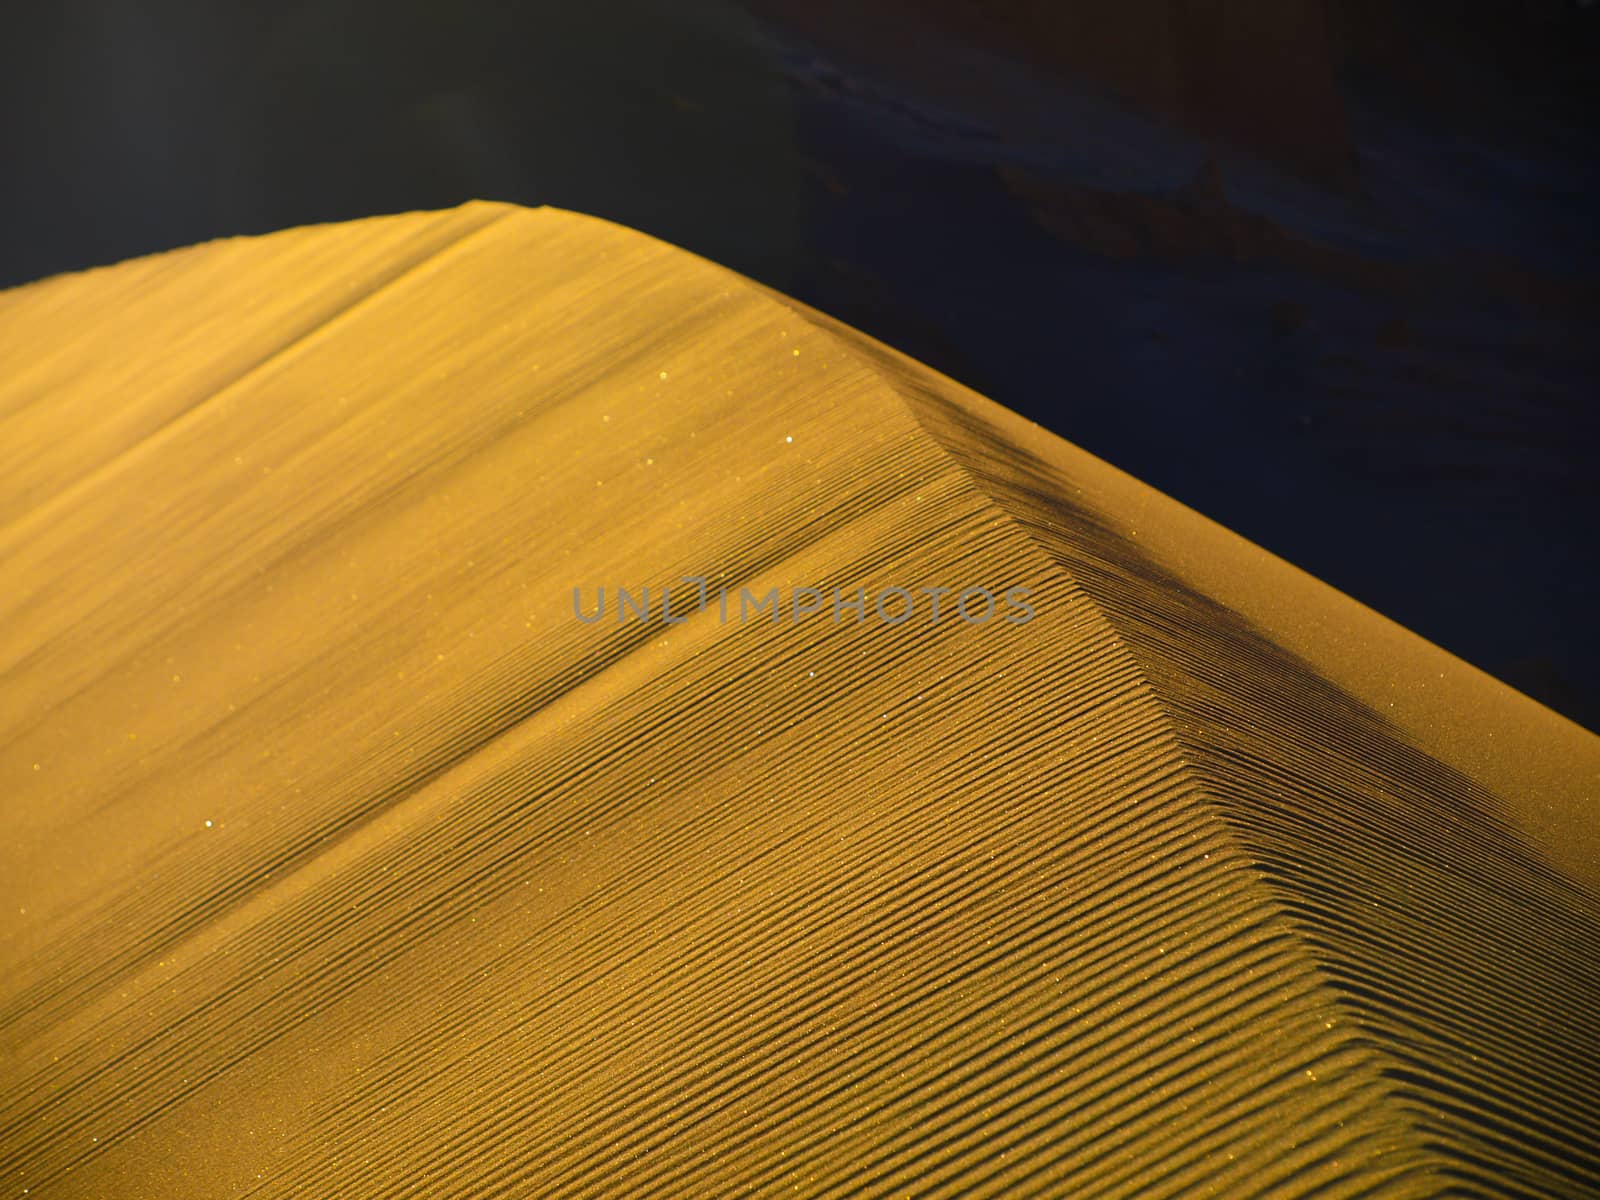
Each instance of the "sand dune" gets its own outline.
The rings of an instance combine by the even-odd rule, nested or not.
[[[630,231],[566,212],[480,205],[212,244],[0,293],[0,1169],[5,1195],[106,1197],[846,1194],[1287,1195],[1579,1194],[1600,1188],[1600,740],[1149,488],[910,360],[721,268]],[[684,589],[684,575],[728,591],[1027,588],[1032,620],[782,619],[576,620],[572,589]]]

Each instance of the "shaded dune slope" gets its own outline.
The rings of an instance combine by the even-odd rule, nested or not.
[[[0,294],[0,1182],[29,1196],[860,1194],[1577,1194],[1600,1186],[1600,912],[1594,807],[1599,740],[1125,476],[870,340],[677,249],[573,213],[475,205],[194,248]],[[689,573],[730,588],[1028,586],[1037,612],[1029,623],[721,622],[714,606],[678,624],[574,620],[571,588],[672,586]]]

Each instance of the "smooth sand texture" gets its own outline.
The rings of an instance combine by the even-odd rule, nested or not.
[[[630,231],[570,213],[477,205],[203,246],[0,293],[0,1195],[104,1197],[846,1194],[1293,1195],[1577,1194],[1600,1187],[1600,740],[1166,498],[937,374],[711,264]],[[721,622],[714,607],[680,624],[574,620],[572,587],[669,585],[688,573],[746,587],[1029,586],[1038,615],[1029,623]]]

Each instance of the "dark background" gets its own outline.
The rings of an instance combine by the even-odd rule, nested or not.
[[[1600,12],[1573,0],[1393,3],[1385,0],[590,0],[522,3],[337,0],[269,5],[63,0],[12,11],[0,50],[0,286],[221,236],[490,198],[579,209],[631,225],[756,277],[909,352],[1195,507],[1585,724],[1600,727],[1600,640],[1595,635],[1596,407],[1593,79]]]

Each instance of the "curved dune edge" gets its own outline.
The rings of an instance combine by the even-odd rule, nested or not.
[[[1563,1195],[1599,1184],[1597,738],[1139,483],[906,358],[705,261],[591,217],[477,205],[212,244],[0,293],[0,854],[0,1181],[32,1195],[472,1195],[772,1192],[1433,1195],[1444,1187]],[[720,624],[711,611],[678,626],[575,622],[570,588],[720,574],[750,587],[1026,584],[1039,608],[1027,625]]]

